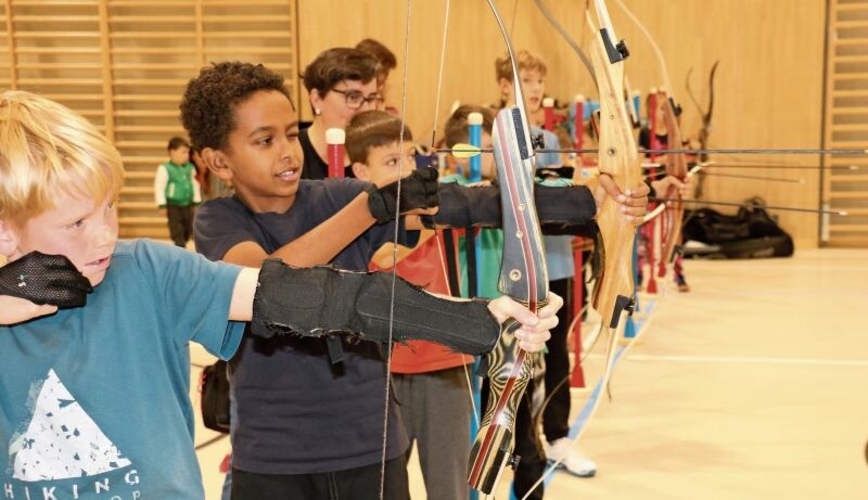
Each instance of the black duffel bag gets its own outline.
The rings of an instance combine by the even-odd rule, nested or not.
[[[782,229],[764,207],[765,203],[759,198],[751,198],[741,207],[735,215],[726,215],[709,208],[703,208],[685,213],[685,222],[683,233],[685,242],[695,241],[708,245],[701,249],[693,249],[689,242],[685,247],[685,256],[694,256],[706,258],[759,258],[792,256],[794,249],[792,237]]]

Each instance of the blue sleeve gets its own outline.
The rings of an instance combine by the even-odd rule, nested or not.
[[[212,262],[203,257],[169,245],[142,240],[137,243],[134,252],[135,259],[144,275],[154,281],[152,290],[159,291],[157,299],[160,310],[164,311],[160,318],[164,330],[180,346],[192,340],[202,345],[211,354],[226,359],[234,354],[240,343],[245,323],[228,320],[233,290],[241,267],[220,262]]]

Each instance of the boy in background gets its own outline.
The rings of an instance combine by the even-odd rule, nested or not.
[[[428,499],[466,500],[470,494],[467,479],[467,462],[470,450],[470,423],[474,413],[470,396],[468,364],[472,363],[473,357],[458,353],[431,342],[420,341],[393,346],[390,365],[395,392],[410,445],[407,452],[407,460],[415,440]],[[397,178],[400,170],[405,176],[416,168],[415,157],[416,147],[409,128],[403,127],[400,119],[385,111],[368,111],[356,115],[347,128],[347,153],[355,178],[379,184]],[[397,269],[398,275],[422,287],[427,291],[451,295],[445,264],[445,252],[454,251],[445,245],[442,234],[430,229],[424,229],[415,248],[400,246],[397,266],[393,265],[393,245],[387,243],[376,252],[371,264],[370,269]],[[403,152],[399,149],[403,138]]]
[[[172,137],[168,143],[167,147],[169,158],[166,162],[158,166],[154,183],[155,202],[163,214],[167,217],[171,240],[175,245],[183,248],[192,237],[193,229],[194,207],[202,202],[201,187],[196,178],[197,171],[195,165],[190,160],[190,147],[185,139],[178,137]]]
[[[470,452],[470,425],[473,414],[469,384],[471,357],[455,353],[435,344],[416,341],[393,347],[391,365],[396,394],[410,443],[416,442],[428,498],[468,498],[467,463]],[[366,111],[355,116],[347,129],[347,151],[355,177],[377,183],[393,180],[402,172],[405,176],[415,169],[415,148],[410,131],[398,118],[383,111]],[[482,194],[497,191],[496,187],[466,187],[467,181],[463,176],[452,175],[441,180],[450,186],[441,186],[441,208],[434,222],[474,231],[477,225],[491,227],[480,231],[480,296],[496,297],[502,244],[502,231],[492,228],[500,226],[500,217],[478,216],[486,210],[478,208],[486,197]],[[413,248],[399,247],[397,269],[399,275],[433,292],[449,293],[445,252],[455,251],[445,246],[442,235],[430,230],[424,231],[419,244]],[[558,198],[570,197],[569,216],[556,217],[562,221],[569,221],[570,231],[594,232],[593,219],[597,209],[594,194],[584,186],[565,187],[537,192],[536,201],[544,233],[550,226],[550,209]],[[491,150],[492,110],[466,105],[456,110],[445,126],[446,146],[451,147],[468,141],[468,116],[474,112],[482,113],[482,148]],[[452,223],[453,206],[449,202],[457,192],[475,208],[466,220],[468,225]],[[386,244],[375,256],[372,268],[387,269],[392,268],[393,248]],[[493,154],[481,157],[481,173],[487,184],[496,178]],[[647,204],[646,190],[625,206],[634,217],[641,217]],[[521,443],[516,451],[520,456],[531,439],[519,436]],[[466,159],[456,158],[465,173],[469,171]]]

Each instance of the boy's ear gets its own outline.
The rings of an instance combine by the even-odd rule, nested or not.
[[[208,169],[223,180],[230,180],[232,177],[232,171],[228,167],[222,152],[211,148],[203,148],[200,153],[200,157]]]
[[[16,232],[8,222],[4,220],[0,220],[0,255],[8,257],[13,255],[18,245],[18,237]]]
[[[367,165],[359,162],[353,162],[351,167],[352,171],[356,178],[366,181],[370,181],[370,174],[369,169]]]

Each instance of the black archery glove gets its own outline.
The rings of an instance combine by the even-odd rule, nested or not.
[[[411,174],[401,180],[400,199],[401,214],[412,210],[433,208],[439,206],[438,181],[437,183],[438,173],[434,168],[426,167],[426,168],[414,170]],[[383,224],[395,219],[397,207],[398,193],[398,181],[379,188],[374,185],[368,189],[369,199],[368,203],[370,211],[379,224]]]
[[[62,308],[80,307],[86,304],[87,296],[93,289],[88,279],[83,276],[69,259],[61,255],[48,255],[37,252],[32,252],[16,260],[11,262],[0,268],[0,295],[7,295],[25,299],[38,305],[52,305]]]

